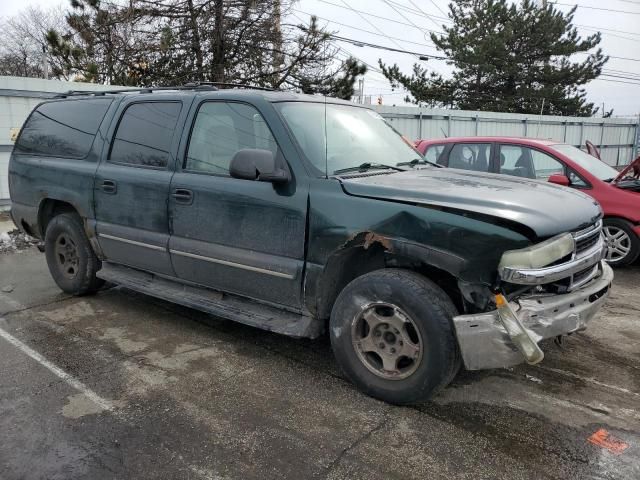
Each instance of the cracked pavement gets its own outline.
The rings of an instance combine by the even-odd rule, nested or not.
[[[540,365],[482,372],[462,372],[450,386],[428,403],[411,407],[394,407],[360,394],[337,370],[326,338],[314,341],[291,339],[230,322],[118,288],[106,289],[93,296],[73,298],[61,293],[49,276],[43,255],[31,249],[0,256],[0,329],[6,336],[0,339],[0,473],[2,479],[146,478],[215,479],[639,479],[640,465],[640,267],[618,271],[611,299],[587,331],[570,337],[561,350],[551,342],[543,344],[547,359]],[[603,428],[608,442],[595,444],[587,440]]]

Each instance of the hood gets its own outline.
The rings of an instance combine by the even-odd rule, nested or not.
[[[428,168],[389,174],[340,179],[346,192],[351,195],[414,203],[426,206],[441,207],[487,215],[516,222],[530,228],[540,239],[564,232],[578,230],[596,222],[601,215],[600,206],[594,199],[578,191],[545,182],[504,175],[488,174],[448,168]]]
[[[638,174],[640,171],[640,155],[635,160],[625,167],[614,180],[613,183],[617,183],[623,179],[628,173],[633,171],[633,174]]]

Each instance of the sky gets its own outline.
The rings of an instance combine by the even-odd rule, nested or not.
[[[289,19],[290,23],[307,23],[310,15],[314,13],[328,30],[342,37],[422,54],[438,54],[429,37],[429,31],[441,31],[448,8],[448,0],[297,0]],[[579,5],[573,21],[580,34],[586,36],[598,31],[602,31],[602,41],[600,45],[605,54],[622,58],[611,58],[605,67],[613,76],[640,76],[640,0],[558,0],[557,8],[567,12],[575,4]],[[402,105],[405,93],[391,88],[388,82],[378,69],[378,58],[389,64],[397,63],[403,72],[410,72],[415,61],[446,75],[452,69],[443,60],[420,61],[415,55],[386,51],[339,41],[335,44],[340,47],[339,59],[352,55],[369,65],[369,72],[365,75],[364,95],[381,96],[385,105]],[[627,79],[596,79],[586,86],[588,100],[598,105],[604,103],[606,111],[613,108],[615,116],[628,116],[640,114],[640,84],[629,84]],[[0,5],[0,16],[12,16],[28,5],[47,7],[66,3],[59,0],[1,0]]]

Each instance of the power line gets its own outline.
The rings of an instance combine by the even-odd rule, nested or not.
[[[354,12],[364,20],[376,30],[386,37],[388,38],[395,44],[402,49],[402,45],[401,45],[395,40],[390,37],[387,36],[386,33],[381,30],[374,24],[370,21],[362,14],[360,13],[349,5],[345,0],[340,0],[347,8]]]
[[[624,74],[634,76],[639,78],[640,80],[640,73],[637,73],[624,71],[612,69],[603,69],[602,73],[609,73]]]
[[[586,9],[605,11],[617,13],[621,13],[630,14],[640,15],[640,12],[636,12],[621,10],[598,7],[587,6],[575,4],[571,4],[556,2],[549,2],[550,4],[557,5],[575,7]]]
[[[414,0],[409,0],[410,3],[418,10],[424,15],[427,16],[426,12],[425,12],[418,6],[412,1]],[[429,20],[440,28],[443,26],[441,25],[439,25],[434,19],[429,16],[428,17]],[[431,0],[431,4],[432,3],[439,9],[441,8],[439,7],[438,7],[436,3]]]
[[[623,31],[614,29],[611,29],[593,26],[576,24],[575,26],[583,28],[591,29],[599,31],[612,32],[625,34],[632,35],[640,36],[640,33],[636,32]]]
[[[394,4],[398,7],[410,13],[416,14],[419,10],[425,16],[430,17],[444,21],[448,23],[452,23],[452,20],[447,17],[441,17],[437,15],[429,14],[419,9],[417,10],[413,8],[407,6],[394,0],[388,0]],[[437,25],[440,26],[442,25]]]
[[[347,6],[346,7],[326,0],[316,0],[319,2],[333,6],[339,8],[345,9],[374,18],[384,20],[393,23],[411,27],[416,28],[415,26],[409,23],[396,20],[386,17],[355,9],[353,7]],[[443,33],[423,28],[419,28],[420,32],[421,31],[425,30],[431,33]]]
[[[417,28],[422,31],[421,27],[420,27],[407,17],[399,10],[395,7],[393,5],[390,1],[386,0],[382,0],[383,2],[389,6],[401,16],[402,18],[406,20]],[[423,31],[423,36],[426,36],[426,31]],[[436,73],[440,74],[440,71],[433,69],[437,72]]]
[[[617,33],[604,32],[597,28],[593,27],[588,27],[584,26],[579,28],[589,31],[594,32],[600,33],[607,36],[608,37],[614,37],[634,42],[640,42],[640,37],[638,38],[633,38],[621,35],[615,34]]]
[[[296,9],[291,9],[294,11],[306,15],[313,16],[324,21],[362,32],[380,37],[393,38],[397,40],[401,40],[403,43],[407,43],[422,46],[433,49],[436,47],[433,43],[429,44],[425,43],[411,41],[397,37],[390,36],[382,34],[343,23],[313,14]]]
[[[430,1],[445,17],[448,15],[434,0],[430,0]],[[413,1],[414,0],[409,0],[412,5],[422,11]]]
[[[398,49],[381,45],[375,44],[369,42],[357,40],[332,34],[329,34],[330,37],[337,40],[346,42],[352,44],[356,46],[367,47],[379,49],[401,53],[408,54],[420,57],[426,57],[432,59],[445,60],[449,59],[447,57],[421,53],[419,52],[415,52],[402,49]]]

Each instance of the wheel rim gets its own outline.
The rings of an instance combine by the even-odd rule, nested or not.
[[[61,233],[56,240],[54,251],[56,260],[62,274],[69,279],[75,278],[79,269],[79,260],[77,246],[73,239],[67,233]]]
[[[612,226],[605,226],[603,230],[607,247],[606,260],[609,262],[617,262],[622,260],[630,253],[632,246],[632,242],[631,238],[626,231],[618,227]]]
[[[384,303],[376,303],[365,306],[353,319],[351,336],[353,347],[359,359],[367,369],[379,377],[388,380],[399,380],[409,377],[417,370],[424,354],[423,343],[418,328],[411,318],[395,305]]]

